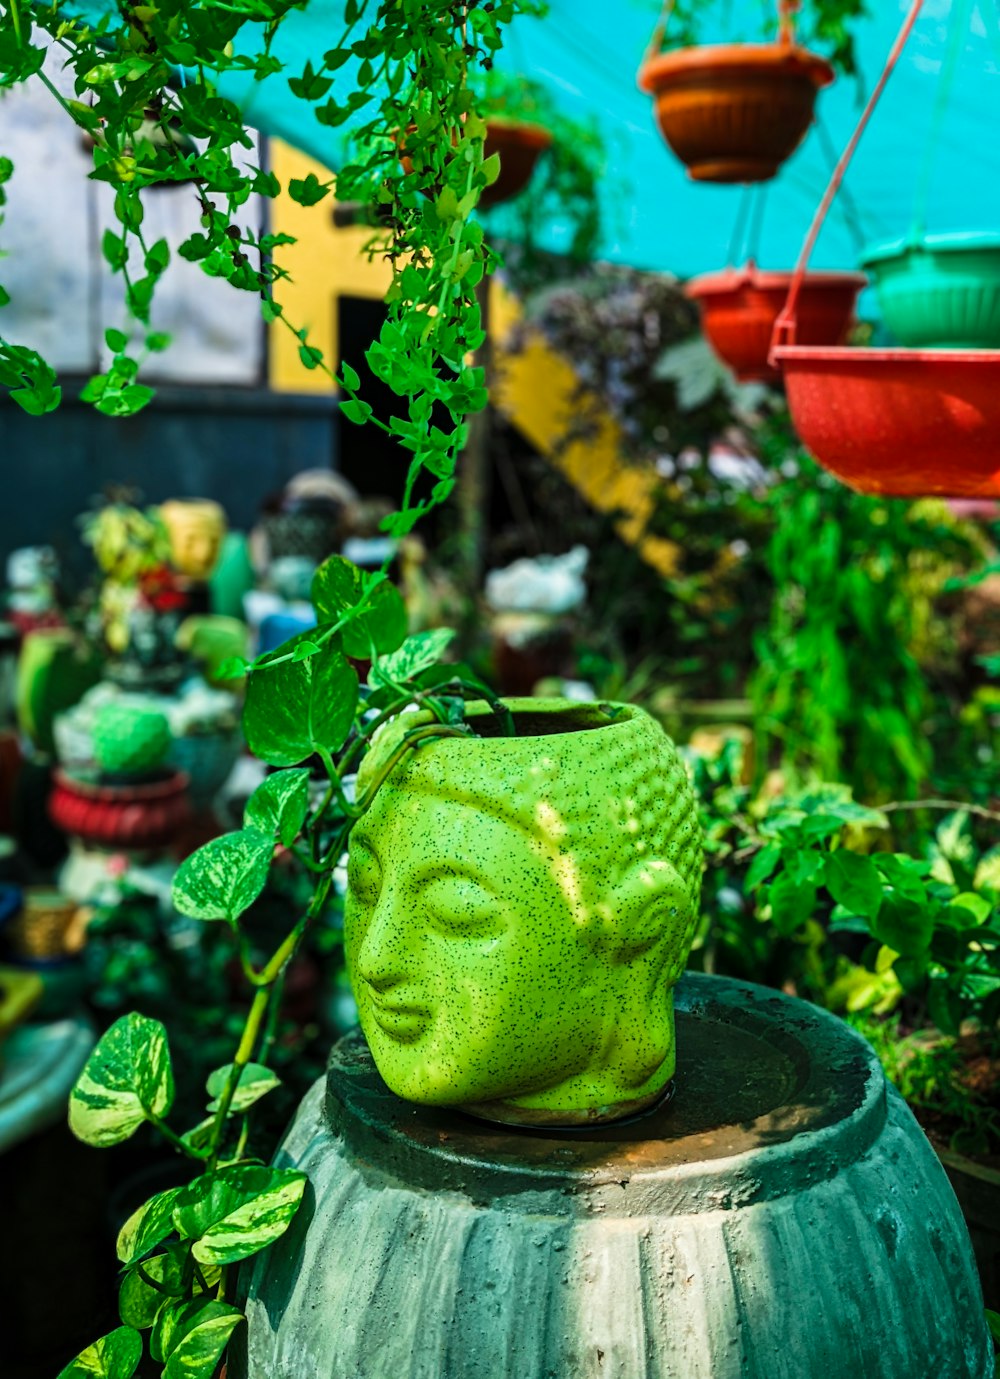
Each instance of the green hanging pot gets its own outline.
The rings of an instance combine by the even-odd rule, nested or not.
[[[885,325],[902,346],[917,348],[994,349],[1000,347],[1000,234],[989,232],[964,232],[893,241],[870,248],[863,257],[862,266],[874,280]]]
[[[428,1105],[459,1106],[485,1118],[508,1123],[569,1125],[618,1119],[654,1105],[668,1093],[675,1066],[672,990],[684,967],[698,915],[702,856],[696,801],[683,763],[672,742],[648,714],[631,706],[525,699],[509,701],[518,735],[499,736],[498,719],[483,705],[468,715],[476,734],[427,738],[403,750],[403,735],[434,720],[428,715],[406,715],[379,733],[358,778],[358,797],[375,797],[351,833],[345,925],[346,956],[362,1026],[383,1079],[401,1098]]]

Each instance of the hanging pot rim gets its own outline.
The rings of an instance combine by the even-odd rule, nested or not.
[[[833,83],[836,75],[833,67],[826,59],[806,48],[793,44],[776,42],[768,44],[724,44],[683,47],[650,56],[642,65],[638,74],[639,88],[650,94],[655,94],[664,87],[689,77],[710,78],[740,71],[807,77],[818,91]]]
[[[897,259],[903,261],[923,255],[958,255],[968,252],[1000,252],[1000,232],[987,230],[934,233],[916,238],[906,236],[878,242],[866,248],[860,258],[862,267],[887,264]]]
[[[1000,366],[1000,349],[951,349],[945,348],[911,349],[903,347],[877,348],[842,346],[809,346],[794,344],[773,345],[772,358],[783,366],[837,364],[856,362],[863,364],[945,364],[980,365],[993,368]]]
[[[684,284],[684,294],[694,300],[735,293],[747,288],[764,291],[789,291],[794,275],[793,270],[760,270],[752,262],[739,267],[730,267],[695,276]],[[863,272],[848,270],[821,270],[806,273],[803,287],[854,289],[859,292],[868,285],[869,278]]]
[[[524,119],[499,113],[492,113],[484,117],[487,127],[487,139],[493,134],[499,134],[510,142],[543,151],[553,144],[554,136],[551,130],[541,122]]]

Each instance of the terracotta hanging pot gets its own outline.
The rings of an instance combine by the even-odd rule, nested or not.
[[[834,69],[821,57],[789,41],[763,45],[736,44],[675,49],[649,57],[639,72],[639,86],[654,97],[658,124],[667,143],[696,181],[753,183],[770,180],[801,143],[812,122],[817,91],[834,81]]]
[[[500,154],[500,173],[498,179],[483,191],[478,202],[479,210],[489,209],[515,197],[527,187],[539,158],[553,143],[552,133],[542,125],[496,116],[488,119],[484,151],[484,159]],[[403,148],[401,162],[405,173],[410,174],[414,166]]]
[[[551,146],[553,139],[551,132],[541,125],[495,117],[488,120],[484,153],[487,158],[496,153],[500,154],[501,168],[497,181],[485,189],[480,198],[479,209],[486,209],[516,197],[528,186],[540,155]]]
[[[528,1124],[581,1124],[615,1120],[660,1102],[668,1092],[675,1067],[672,989],[683,969],[698,914],[702,849],[696,804],[683,763],[672,742],[650,716],[635,707],[526,698],[509,702],[518,736],[498,736],[496,719],[485,707],[469,714],[476,735],[430,737],[406,751],[404,733],[434,721],[427,715],[406,715],[381,731],[358,776],[359,796],[374,792],[373,803],[351,833],[345,925],[346,958],[362,1025],[381,1075],[397,1095],[420,1104],[458,1106],[489,1120]]]
[[[868,248],[863,257],[863,266],[873,276],[885,325],[899,345],[916,348],[1000,348],[1000,236],[992,232],[965,232],[924,236],[915,241],[901,240]]]
[[[776,320],[788,296],[793,276],[792,272],[762,272],[752,262],[744,267],[693,278],[685,287],[685,294],[699,305],[704,333],[717,356],[730,367],[740,382],[774,383],[780,380],[781,371],[769,363],[769,353]],[[862,273],[809,273],[804,280],[799,301],[799,337],[808,345],[836,345],[843,342],[853,322],[857,296],[868,281]]]

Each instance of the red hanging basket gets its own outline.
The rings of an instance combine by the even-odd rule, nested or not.
[[[859,492],[900,497],[939,496],[969,498],[1000,496],[1000,350],[926,350],[823,348],[800,343],[799,309],[808,262],[819,232],[869,120],[921,11],[923,0],[914,1],[885,68],[827,189],[805,244],[785,307],[776,324],[771,359],[783,372],[792,420],[802,441],[822,466]]]
[[[769,363],[769,353],[775,324],[788,295],[793,276],[790,272],[762,272],[752,263],[744,267],[701,276],[686,283],[685,294],[698,303],[704,332],[714,351],[732,370],[739,381],[769,383],[780,381],[781,371]],[[843,342],[853,322],[857,297],[868,281],[862,273],[833,272],[806,274],[800,294],[799,333],[805,345],[837,345]]]
[[[696,181],[753,183],[771,180],[801,142],[812,123],[817,92],[834,80],[834,72],[828,61],[788,40],[764,45],[735,44],[675,49],[649,57],[639,71],[639,87],[654,96],[658,123],[665,140]]]

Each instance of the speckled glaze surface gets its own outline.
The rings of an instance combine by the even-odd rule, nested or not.
[[[406,754],[381,786],[370,809],[352,832],[345,928],[347,962],[364,1030],[380,1072],[394,1092],[411,1102],[464,1108],[498,1122],[570,1124],[619,1118],[658,1101],[674,1073],[672,990],[684,966],[697,917],[701,869],[701,842],[694,795],[676,748],[651,717],[631,706],[581,705],[555,700],[513,700],[518,737],[437,738]],[[425,720],[413,714],[383,734],[364,763],[359,793],[375,778],[405,730]],[[494,721],[486,709],[471,714],[484,734]]]

